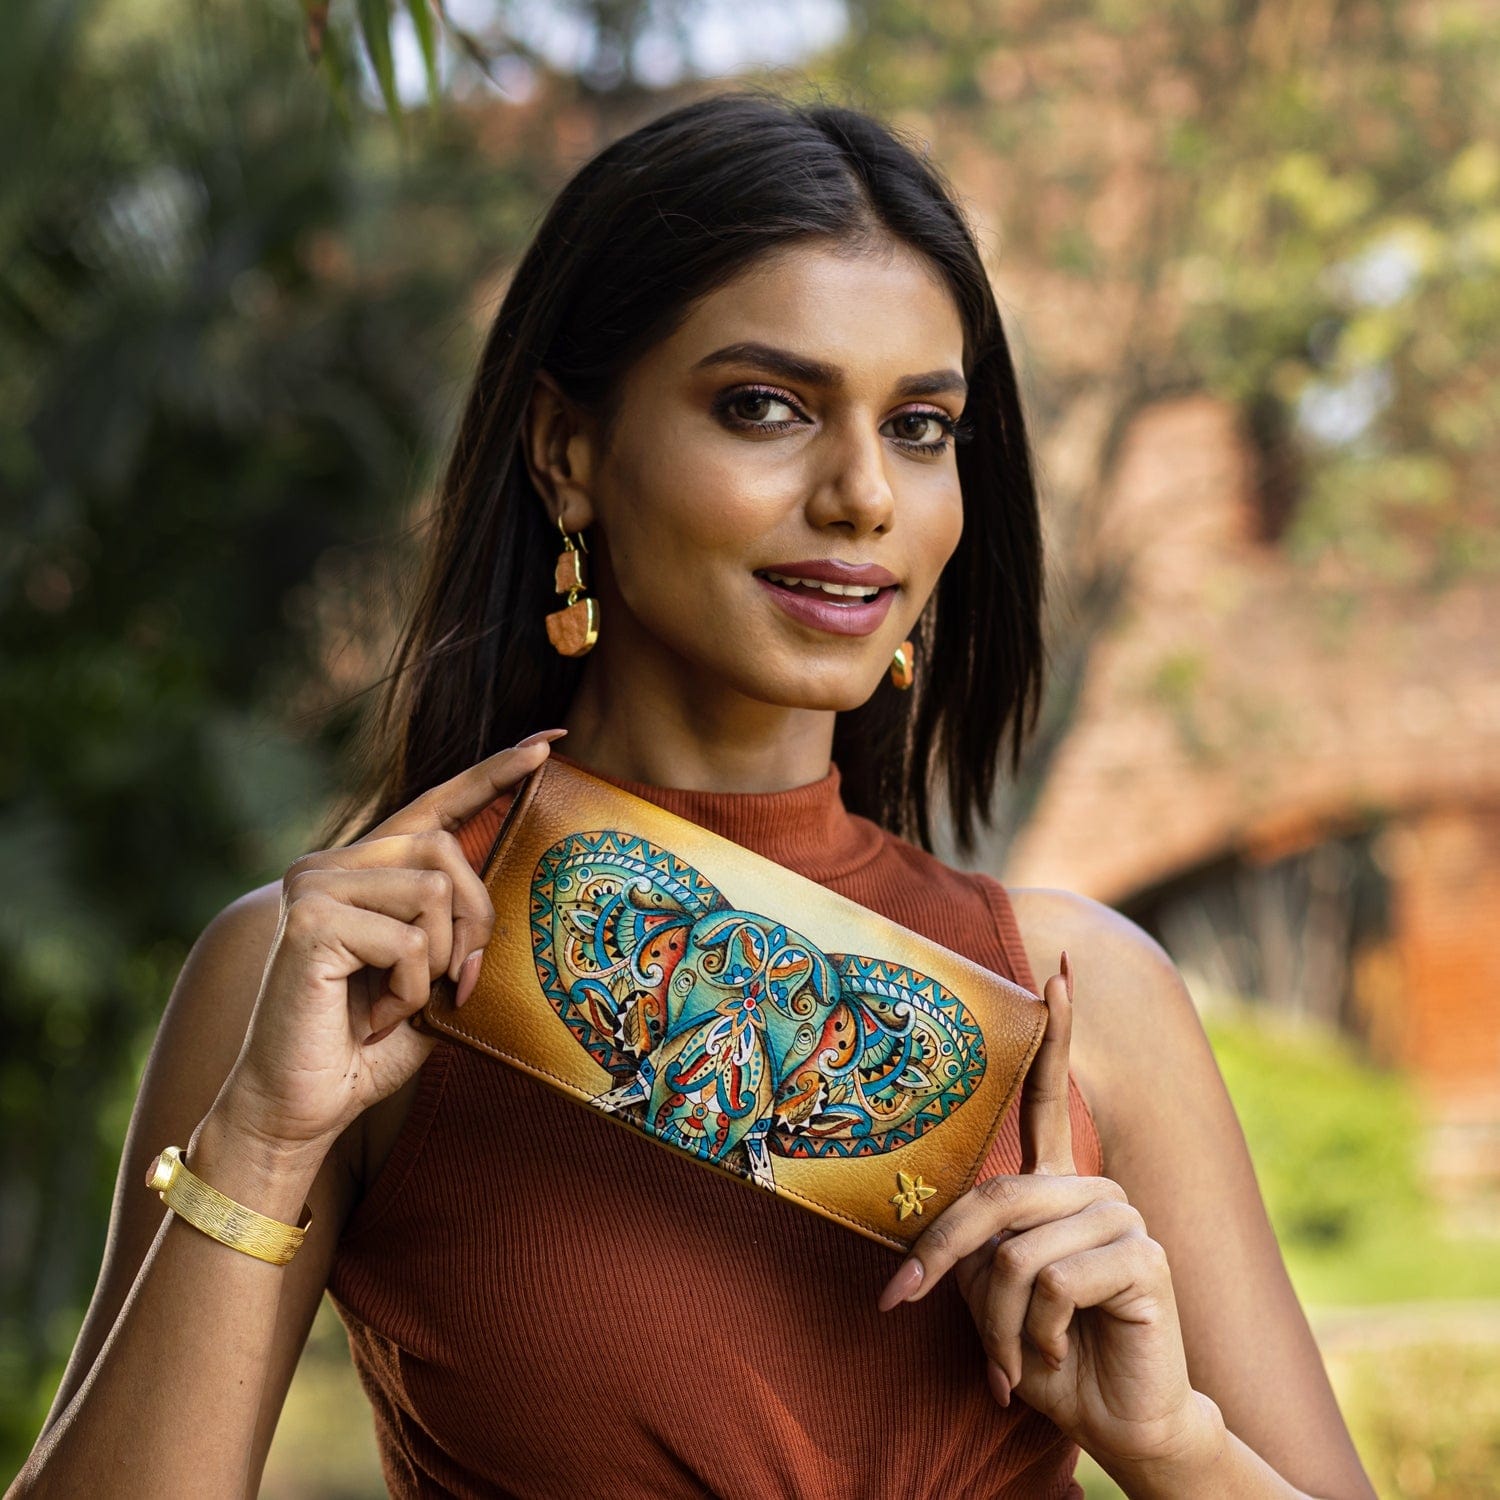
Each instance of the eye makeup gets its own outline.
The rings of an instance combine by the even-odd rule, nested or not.
[[[786,392],[770,386],[751,384],[728,389],[717,396],[712,405],[713,414],[731,429],[745,431],[782,432],[803,424],[806,416],[772,421],[751,419],[735,415],[734,409],[742,403],[766,402],[783,405],[800,413],[799,404]],[[944,433],[941,439],[925,442],[899,437],[892,438],[899,446],[912,452],[933,456],[946,452],[950,445],[967,441],[973,435],[973,423],[967,418],[955,419],[939,408],[921,407],[898,412],[887,421],[894,422],[917,417],[938,423]]]

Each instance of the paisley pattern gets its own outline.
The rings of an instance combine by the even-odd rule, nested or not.
[[[932,978],[879,958],[826,953],[782,923],[734,906],[693,867],[642,837],[608,829],[571,834],[541,855],[531,883],[530,924],[537,975],[548,1000],[576,1040],[618,1083],[591,1102],[671,1144],[774,1190],[773,1158],[856,1157],[884,1153],[913,1142],[970,1098],[984,1074],[985,1054],[981,1029],[962,1001]]]

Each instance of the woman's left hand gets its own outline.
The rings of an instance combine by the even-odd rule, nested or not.
[[[1022,1173],[989,1177],[953,1203],[923,1233],[879,1299],[882,1312],[925,1295],[951,1269],[975,1319],[988,1360],[988,1379],[998,1402],[1008,1406],[1012,1390],[1092,1456],[1126,1466],[1183,1462],[1213,1442],[1212,1403],[1190,1384],[1167,1258],[1118,1183],[1108,1178],[1076,1176],[1068,1101],[1072,974],[1064,953],[1060,972],[1043,987],[1048,1013],[1047,1031],[1023,1085],[1020,1107]]]

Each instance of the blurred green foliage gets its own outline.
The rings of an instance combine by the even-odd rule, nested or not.
[[[1500,1260],[1493,1241],[1444,1232],[1439,1206],[1423,1176],[1424,1135],[1421,1111],[1408,1079],[1365,1062],[1351,1045],[1319,1028],[1278,1020],[1260,1006],[1210,1015],[1205,1026],[1246,1137],[1265,1202],[1294,1286],[1317,1327],[1321,1311],[1342,1307],[1352,1316],[1324,1356],[1348,1429],[1381,1496],[1465,1500],[1492,1493],[1491,1482],[1500,1468],[1500,1350],[1491,1331],[1500,1327]],[[1076,1474],[1091,1500],[1109,1500],[1123,1492],[1084,1454]],[[1448,1303],[1457,1303],[1477,1325],[1466,1339],[1454,1340]],[[1382,1320],[1381,1304],[1403,1304],[1398,1318]],[[1421,1302],[1433,1306],[1424,1330]]]
[[[1304,1301],[1322,1306],[1436,1299],[1500,1298],[1500,1260],[1492,1244],[1444,1232],[1440,1203],[1422,1173],[1426,1140],[1423,1117],[1410,1079],[1373,1065],[1361,1057],[1352,1043],[1319,1027],[1278,1019],[1258,1006],[1254,1015],[1216,1014],[1205,1026],[1253,1156],[1262,1194],[1294,1283]]]
[[[1211,1018],[1207,1026],[1219,1066],[1253,1151],[1263,1195],[1285,1253],[1304,1255],[1335,1249],[1344,1252],[1374,1229],[1382,1216],[1393,1214],[1409,1219],[1428,1205],[1417,1178],[1415,1161],[1422,1126],[1409,1083],[1402,1075],[1372,1067],[1336,1038],[1268,1016],[1258,1021]]]
[[[378,117],[345,131],[283,8],[261,3],[199,7],[135,44],[92,44],[106,14],[93,5],[27,0],[8,11],[0,80],[0,494],[6,541],[0,549],[0,997],[7,1043],[0,1055],[0,1454],[17,1463],[35,1437],[99,1260],[111,1186],[138,1068],[188,945],[223,904],[282,871],[326,797],[351,710],[298,723],[298,706],[325,699],[323,618],[344,590],[383,588],[364,564],[380,558],[394,584],[409,543],[400,533],[474,342],[466,301],[479,274],[512,250],[543,197],[531,164],[486,161],[458,113],[433,122],[419,168],[403,161]]]

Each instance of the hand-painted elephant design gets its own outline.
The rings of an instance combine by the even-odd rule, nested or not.
[[[689,864],[637,835],[603,830],[571,834],[544,852],[532,877],[530,924],[540,986],[571,1034],[619,1083],[591,1101],[651,1134],[774,1190],[772,1158],[851,1157],[883,1153],[911,1143],[962,1105],[984,1076],[983,1034],[966,1005],[938,982],[897,963],[864,956],[829,954],[781,923],[735,907]]]

